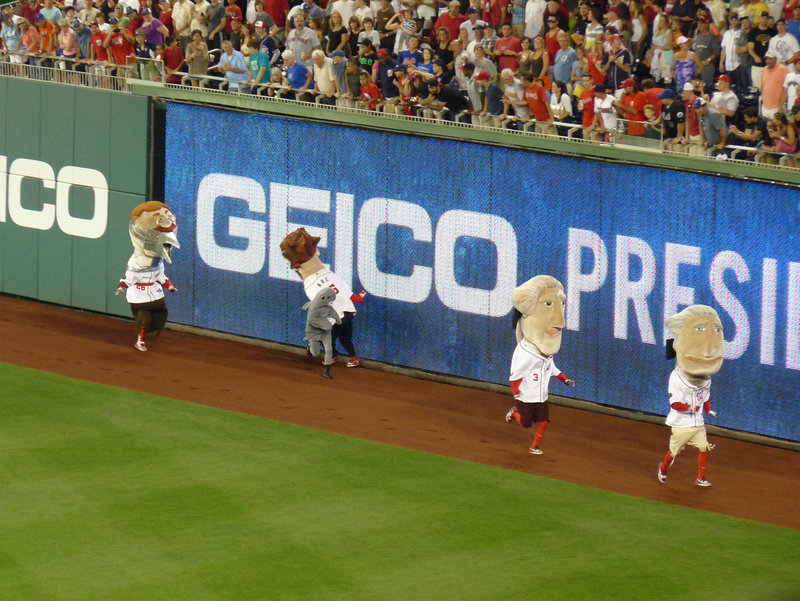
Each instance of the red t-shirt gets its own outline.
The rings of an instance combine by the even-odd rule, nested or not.
[[[225,7],[226,19],[225,33],[228,37],[232,32],[232,18],[236,17],[241,23],[242,19],[242,11],[238,6],[234,5],[229,5]]]
[[[653,105],[656,117],[660,116],[662,108],[662,102],[659,96],[663,91],[663,88],[650,88],[643,91],[647,99],[647,103]]]
[[[686,103],[686,122],[689,136],[695,136],[700,135],[700,128],[699,119],[695,110],[694,104],[694,100],[690,103]]]
[[[108,54],[106,49],[103,45],[107,35],[100,30],[96,33],[92,33],[90,42],[93,44],[95,51],[95,60],[104,62],[109,60]]]
[[[179,69],[184,59],[184,54],[180,47],[176,46],[174,49],[167,48],[165,49],[162,58],[166,67],[175,70]],[[167,83],[180,83],[181,79],[181,76],[172,74],[167,77]]]
[[[647,104],[647,99],[644,93],[640,91],[633,94],[624,95],[621,99],[621,104],[636,109],[637,113],[631,113],[625,112],[623,118],[629,121],[645,122],[643,111],[643,107]],[[635,123],[628,123],[627,133],[630,135],[645,135],[645,128]]]
[[[484,10],[482,16],[484,20],[495,25],[502,25],[509,20],[510,15],[509,6],[509,0],[491,0],[489,4],[489,10]],[[502,10],[505,6],[506,10],[505,21],[501,23]]]
[[[534,117],[537,122],[546,122],[550,119],[550,115],[547,109],[549,102],[543,86],[539,82],[535,82],[529,87],[524,89],[524,97]]]
[[[519,57],[510,55],[506,56],[502,55],[502,51],[509,50],[516,52],[521,52],[521,43],[519,39],[513,36],[507,38],[499,38],[495,44],[494,51],[499,54],[498,59],[498,70],[501,71],[506,68],[508,68],[515,72],[519,69]]]
[[[549,35],[549,32],[545,37],[545,46],[549,56],[550,61],[549,64],[554,66],[555,62],[555,57],[560,47],[558,40],[558,32],[562,30],[556,29],[556,34],[552,36]]]
[[[592,77],[592,83],[596,85],[596,84],[605,82],[606,76],[599,70],[598,65],[602,65],[602,57],[589,57],[588,60],[589,71]]]
[[[286,15],[289,10],[289,5],[287,0],[264,0],[264,11],[270,15],[277,27],[282,28],[286,26]]]
[[[375,109],[379,101],[382,97],[381,93],[377,87],[374,83],[370,83],[366,88],[361,87],[361,96],[363,100],[369,100],[370,108]]]
[[[467,20],[467,17],[459,13],[455,18],[450,16],[449,11],[440,15],[437,20],[434,27],[434,31],[438,31],[439,28],[444,27],[449,31],[451,40],[458,39],[460,24]]]
[[[583,103],[583,113],[582,124],[585,128],[591,126],[594,120],[594,89],[584,89],[581,94],[581,100]]]
[[[143,18],[139,16],[131,17],[128,26],[126,27],[133,35],[137,29],[140,29],[143,23]]]
[[[174,29],[172,18],[172,10],[168,10],[170,11],[165,11],[160,13],[158,19],[169,31],[169,35],[173,35]]]
[[[110,48],[113,55],[115,64],[120,65],[124,65],[135,62],[130,58],[133,54],[135,59],[135,50],[133,44],[121,33],[112,33],[111,36]]]

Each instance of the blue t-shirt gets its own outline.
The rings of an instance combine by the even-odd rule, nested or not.
[[[301,63],[297,62],[292,67],[288,67],[286,77],[290,85],[293,89],[297,89],[301,88],[305,85],[307,74],[310,70]],[[309,89],[313,87],[313,80],[308,87]]]
[[[800,40],[800,21],[789,20],[786,24],[787,24],[787,32],[793,35]]]
[[[412,53],[408,50],[403,50],[400,54],[398,58],[398,64],[402,65],[406,65],[410,64],[417,65],[421,62],[421,52],[419,51]]]
[[[566,83],[570,81],[573,64],[576,61],[577,57],[576,51],[572,48],[565,49],[559,49],[555,57],[554,64],[554,79]]]
[[[504,108],[503,104],[501,100],[504,94],[501,88],[495,83],[493,81],[485,91],[485,95],[487,99],[487,109],[489,115],[498,116],[502,115]]]

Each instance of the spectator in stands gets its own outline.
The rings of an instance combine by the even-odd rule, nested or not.
[[[2,19],[2,27],[0,27],[0,37],[2,49],[6,52],[17,52],[21,45],[21,38],[18,26],[14,25],[12,16],[8,14],[3,14]],[[12,55],[9,60],[13,63],[18,64],[22,62],[22,57],[16,55]]]
[[[571,80],[573,65],[577,59],[577,54],[575,50],[569,46],[570,41],[567,32],[561,31],[558,36],[559,49],[556,54],[553,72],[553,78],[555,81],[568,82]]]
[[[694,89],[691,83],[687,82],[683,88],[682,99],[686,108],[686,113],[684,131],[684,135],[681,141],[685,151],[694,156],[703,156],[706,154],[702,127],[696,110],[699,100],[705,103],[705,100],[696,96]]]
[[[683,36],[689,36],[693,24],[695,20],[697,10],[699,3],[695,3],[695,0],[678,0],[673,6],[671,12],[669,13],[673,20],[677,20],[680,24],[680,30]]]
[[[416,32],[417,26],[414,17],[413,11],[405,9],[401,9],[388,19],[385,27],[388,34],[394,37],[394,53],[398,54],[409,47],[410,38],[418,36]]]
[[[767,130],[772,143],[763,145],[761,149],[774,151],[778,153],[795,153],[797,150],[797,139],[794,127],[790,125],[785,113],[779,111],[775,113],[767,125]]]
[[[184,53],[178,46],[178,40],[173,36],[167,36],[165,40],[165,49],[162,58],[164,65],[164,69],[167,76],[166,83],[181,83],[182,78],[181,71],[184,61]],[[228,88],[232,90],[238,89],[235,87]],[[242,62],[244,61],[242,56]],[[225,43],[230,44],[230,42]]]
[[[483,36],[480,42],[481,47],[483,47],[485,56],[489,58],[493,57],[495,45],[498,39],[495,28],[492,24],[488,23],[483,27]]]
[[[360,70],[365,70],[371,74],[374,63],[377,62],[377,55],[370,41],[365,39],[359,42],[359,60]]]
[[[193,87],[198,87],[200,79],[206,75],[210,60],[208,49],[199,30],[192,31],[192,40],[185,50],[185,61],[188,69],[188,73],[193,76],[190,80]]]
[[[142,17],[140,16],[138,7],[132,7],[130,6],[126,8],[126,16],[128,19],[127,29],[135,34],[135,31],[141,28],[143,21]],[[105,33],[109,33],[103,28],[103,19],[101,19],[102,11],[97,17],[98,22]]]
[[[566,30],[560,30],[558,18],[552,14],[545,14],[545,29],[546,33],[544,37],[545,45],[548,55],[550,65],[553,65],[555,61],[555,57],[560,47],[558,39],[559,33],[566,33]]]
[[[480,11],[474,7],[469,7],[466,12],[467,19],[459,26],[459,37],[465,34],[461,33],[466,31],[467,41],[470,42],[474,40],[474,28],[478,25],[484,26],[486,21],[479,19]]]
[[[234,50],[230,40],[225,40],[222,44],[222,52],[216,67],[224,76],[228,81],[228,89],[231,91],[240,91],[240,86],[249,78],[249,74],[247,62],[241,52]]]
[[[791,20],[787,21],[787,31],[791,34],[797,39],[800,40],[800,2],[795,1],[792,11]],[[789,3],[785,4],[788,8]]]
[[[336,79],[333,69],[333,59],[325,56],[324,52],[320,49],[317,49],[312,52],[313,72],[313,79],[314,83],[312,92],[319,103],[331,106],[335,104],[338,91]]]
[[[509,0],[484,0],[483,6],[482,19],[485,23],[490,23],[499,29],[500,27],[508,22],[508,16],[510,11]]]
[[[525,77],[523,81],[524,85],[524,96],[531,115],[535,122],[535,133],[554,135],[556,134],[556,130],[553,124],[555,120],[550,103],[547,97],[545,89],[540,82],[533,74],[529,73]]]
[[[94,66],[93,72],[100,74],[105,74],[104,66],[108,63],[108,55],[104,45],[106,34],[101,31],[98,22],[94,21],[91,25],[91,35],[90,50],[88,59],[88,63]]]
[[[64,19],[64,15],[59,8],[55,6],[54,0],[44,0],[44,4],[39,13],[46,20],[53,23],[59,22]]]
[[[273,21],[275,26],[274,33],[271,29],[267,31],[276,39],[277,44],[284,43],[286,35],[287,16],[290,8],[287,0],[264,0],[264,11],[269,14]],[[339,11],[342,16],[343,21],[347,22],[351,13],[349,13],[346,19],[344,14]],[[337,10],[335,7],[331,10]]]
[[[347,60],[345,68],[345,92],[344,96],[347,101],[347,105],[352,108],[357,106],[361,93],[360,75],[358,57],[352,57]]]
[[[110,34],[105,37],[104,46],[107,52],[110,48],[116,67],[117,65],[116,74],[119,77],[132,77],[133,73],[129,73],[128,65],[135,69],[135,40],[130,31],[116,24],[112,26]]]
[[[735,120],[735,116],[738,109],[739,101],[738,97],[730,90],[731,80],[728,75],[724,74],[717,77],[717,89],[712,96],[709,102],[709,109],[717,112],[723,115],[727,124],[731,123]]]
[[[623,94],[620,100],[619,106],[621,115],[627,122],[627,135],[641,136],[645,135],[646,130],[640,123],[645,121],[644,110],[644,106],[648,103],[646,95],[640,90],[638,85],[631,77],[622,82]]]
[[[433,52],[431,48],[426,44],[421,53],[421,58],[417,65],[418,69],[426,73],[433,75]]]
[[[389,30],[388,25],[395,13],[390,0],[380,0],[380,9],[376,12],[375,29],[379,32],[380,40],[380,47],[389,50],[394,50],[395,34],[393,30]]]
[[[502,103],[503,91],[497,84],[493,82],[490,76],[487,72],[479,72],[473,76],[474,78],[484,90],[484,97],[483,106],[478,116],[485,116],[489,117],[491,126],[497,128],[501,127],[504,111],[504,104]]]
[[[251,93],[258,93],[258,87],[270,83],[272,78],[270,60],[269,56],[260,45],[259,40],[252,36],[248,42],[248,46],[250,51],[247,58],[248,66],[248,78],[245,84],[249,89]]]
[[[438,78],[433,78],[428,84],[428,95],[425,101],[425,106],[430,110],[436,112],[447,110],[448,112],[443,115],[444,120],[453,121],[457,115],[469,109],[469,103],[465,97],[457,91],[446,85]]]
[[[522,50],[521,44],[520,40],[512,35],[511,25],[506,23],[501,26],[502,37],[496,42],[494,52],[500,71],[508,69],[513,72],[517,72],[519,68],[519,56]]]
[[[360,87],[359,108],[363,109],[376,110],[378,104],[382,97],[381,93],[376,86],[371,80],[369,73],[365,71],[360,71]]]
[[[682,89],[686,83],[688,83],[694,75],[700,72],[704,66],[695,52],[689,50],[690,40],[684,36],[679,36],[676,42],[680,49],[674,52],[672,70],[674,74],[675,82],[678,89]]]
[[[419,47],[419,38],[415,36],[410,36],[407,41],[407,48],[399,53],[398,58],[399,64],[406,65],[415,65],[419,63],[422,57]]]
[[[571,120],[572,114],[572,102],[565,83],[554,79],[551,84],[550,105],[552,114],[557,121],[562,122]],[[559,134],[563,136],[563,132],[559,130]]]
[[[737,39],[741,33],[741,24],[737,10],[730,13],[729,22],[729,26],[723,34],[720,49],[719,70],[721,74],[727,74],[731,82],[737,85],[737,89],[744,89],[739,86],[739,79],[740,55],[736,53]]]
[[[777,55],[778,62],[789,65],[794,58],[800,56],[800,46],[796,37],[788,32],[786,20],[782,18],[776,21],[777,34],[771,38],[767,49],[774,51]]]
[[[592,77],[589,73],[584,73],[581,79],[581,88],[582,88],[578,102],[578,109],[582,116],[581,125],[585,128],[590,127],[594,120],[594,93]]]
[[[783,92],[779,103],[781,107],[785,107],[789,112],[795,105],[798,97],[797,93],[798,85],[800,85],[800,58],[796,58],[792,60],[792,65],[790,68],[787,64],[788,71],[783,84]]]
[[[303,0],[298,4],[293,6],[290,10],[287,16],[287,20],[290,25],[294,24],[294,19],[299,16],[303,17],[306,25],[310,25],[311,20],[324,18],[322,9],[311,0]]]
[[[337,91],[336,94],[336,106],[350,107],[351,105],[344,101],[347,92],[346,71],[346,54],[341,50],[336,50],[331,53],[332,65],[332,69],[336,82]]]
[[[228,38],[231,42],[234,49],[242,51],[245,54],[249,54],[250,49],[248,45],[247,30],[243,28],[242,24],[239,18],[235,16],[229,16],[228,19],[231,30]]]
[[[207,14],[210,3],[206,0],[196,0],[194,4],[191,8],[191,16],[190,27],[192,31],[197,30],[201,32],[204,41],[207,41],[208,35],[208,23]],[[190,0],[185,1],[190,2]]]
[[[765,12],[767,12],[767,16],[770,17],[768,6],[761,0],[751,0],[748,4],[747,0],[743,0],[743,5],[750,19],[754,26],[758,24],[760,15]]]
[[[208,30],[208,34],[207,43],[210,50],[221,48],[225,29],[227,23],[227,19],[225,7],[220,0],[211,0],[211,5],[207,8]]]
[[[380,36],[378,32],[374,27],[374,20],[370,17],[365,17],[362,22],[363,29],[359,34],[359,41],[366,39],[372,42],[373,48],[377,51],[380,47]]]
[[[549,17],[554,16],[557,20],[558,29],[568,32],[570,29],[568,12],[565,7],[563,11],[559,0],[548,0],[544,15],[544,22],[547,23]]]
[[[454,53],[451,47],[451,43],[457,43],[457,41],[451,39],[448,30],[445,28],[441,28],[437,31],[436,38],[436,42],[434,46],[434,55],[442,60],[451,67],[454,60]]]
[[[727,130],[724,118],[719,112],[709,110],[707,101],[703,98],[698,97],[695,101],[695,110],[703,131],[704,144],[706,148],[710,148],[712,156],[716,156],[722,153],[727,141]]]
[[[710,19],[704,15],[698,16],[697,28],[694,44],[694,51],[700,61],[700,68],[699,72],[703,80],[706,91],[710,91],[713,87],[716,70],[720,53],[720,45],[715,35],[709,30]]]
[[[443,27],[447,29],[449,34],[449,39],[457,39],[460,26],[463,22],[467,20],[466,16],[460,13],[461,7],[459,0],[452,0],[448,5],[448,11],[441,14],[436,21],[433,30],[438,33],[439,29]]]
[[[495,64],[489,59],[484,56],[484,50],[482,46],[477,46],[475,49],[475,60],[473,61],[476,73],[485,72],[489,74],[491,79],[494,80],[497,76],[497,70]]]
[[[174,26],[172,18],[172,8],[170,0],[159,0],[158,5],[159,9],[158,18],[168,30],[168,35],[174,35]],[[180,37],[178,37],[178,38],[180,42]]]
[[[287,34],[286,43],[286,49],[291,50],[295,59],[302,63],[306,68],[310,69],[312,64],[311,53],[316,49],[321,47],[321,43],[315,32],[305,26],[305,21],[303,16],[296,16],[294,19],[294,29]]]
[[[628,79],[632,63],[632,57],[630,53],[622,44],[622,37],[618,34],[613,34],[610,36],[611,48],[603,57],[603,69],[606,79],[607,86],[613,90],[619,89],[624,81]]]
[[[591,126],[584,131],[585,138],[603,142],[612,142],[616,134],[617,126],[617,111],[619,103],[612,94],[607,93],[609,88],[606,84],[596,84],[594,88],[595,95],[594,104],[595,117]]]
[[[397,63],[386,49],[382,48],[377,53],[378,61],[373,66],[373,79],[384,97],[388,100],[392,101],[398,98],[399,92],[394,84],[393,73]]]
[[[267,24],[263,21],[259,20],[254,24],[254,32],[255,36],[259,41],[260,48],[266,52],[271,57],[270,61],[271,65],[275,65],[278,61],[280,57],[280,53],[278,50],[277,44],[273,36],[269,35],[267,28]]]
[[[501,70],[500,82],[503,93],[501,100],[504,106],[503,118],[510,117],[513,129],[520,129],[523,124],[529,120],[530,114],[524,94],[524,87],[521,81],[514,76],[514,72],[508,68]]]
[[[744,125],[744,130],[740,130],[734,125],[730,125],[730,130],[733,135],[731,143],[736,145],[756,147],[764,143],[769,143],[769,137],[767,133],[767,120],[759,116],[757,107],[751,106],[745,109],[742,114]]]
[[[351,0],[336,0],[330,4],[330,13],[337,12],[341,15],[343,23],[350,25],[351,18],[354,16],[355,10],[355,3]]]
[[[20,16],[27,20],[29,25],[35,23],[36,19],[40,13],[42,7],[39,3],[39,0],[29,0],[28,3],[24,4],[20,12]],[[90,22],[94,21],[97,10],[92,6],[87,6],[87,9],[90,13],[88,17],[79,13],[79,17],[85,22]]]
[[[189,46],[190,40],[194,38],[193,30],[191,28],[193,4],[188,0],[175,0],[172,9],[172,18],[174,35],[180,39],[184,50]]]
[[[783,87],[784,81],[788,73],[787,67],[777,61],[777,54],[773,51],[768,51],[765,55],[765,67],[762,74],[761,115],[768,119],[772,118],[778,110],[782,109],[781,100],[783,93]]]
[[[142,10],[143,23],[141,28],[145,35],[146,41],[153,47],[164,43],[164,38],[169,35],[168,29],[166,27],[160,20],[154,18],[150,9],[146,8]],[[130,39],[134,39],[132,35]]]
[[[749,31],[748,46],[748,51],[753,60],[753,64],[751,68],[751,75],[752,85],[760,89],[762,88],[761,78],[765,65],[765,56],[768,50],[770,39],[777,34],[777,30],[769,25],[769,12],[765,10],[760,13],[758,25]]]
[[[283,51],[282,56],[286,70],[284,77],[283,84],[291,88],[295,95],[295,99],[301,100],[312,86],[313,82],[313,72],[300,62],[296,60],[294,52],[289,49]]]
[[[682,141],[685,131],[685,107],[681,98],[676,97],[674,90],[670,88],[666,88],[659,96],[662,103],[662,109],[661,114],[656,123],[661,125],[663,133],[664,149],[671,150],[679,152],[683,151]]]

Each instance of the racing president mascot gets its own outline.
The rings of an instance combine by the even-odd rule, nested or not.
[[[667,482],[667,471],[679,453],[687,446],[694,446],[698,451],[698,470],[695,485],[699,487],[710,487],[711,483],[705,477],[707,454],[712,447],[707,440],[703,413],[716,417],[716,412],[711,409],[710,397],[711,377],[720,370],[724,356],[724,340],[722,323],[714,308],[704,305],[693,305],[664,320],[674,340],[667,340],[667,358],[677,357],[676,366],[669,378],[668,390],[670,410],[665,423],[671,427],[669,450],[658,468],[657,477],[660,483]]]
[[[116,294],[124,292],[139,329],[138,337],[134,347],[140,351],[147,351],[147,341],[158,337],[166,322],[168,312],[164,293],[164,289],[174,293],[177,289],[166,276],[164,262],[171,263],[171,248],[180,248],[176,235],[176,218],[164,203],[156,201],[148,201],[136,207],[130,215],[129,231],[134,251],[127,264],[125,276],[119,283]]]
[[[303,228],[299,228],[286,236],[280,245],[283,256],[289,261],[290,265],[302,279],[306,295],[310,301],[314,302],[318,292],[324,288],[332,288],[336,294],[335,299],[329,304],[339,318],[339,324],[331,317],[331,351],[335,354],[336,341],[339,341],[349,357],[346,367],[351,368],[358,367],[360,363],[356,355],[352,340],[354,319],[356,314],[355,304],[363,302],[367,292],[353,293],[350,286],[336,274],[322,264],[317,246],[321,238],[312,236]],[[326,366],[326,377],[330,377],[329,366]]]
[[[515,421],[527,429],[534,423],[539,423],[529,453],[533,455],[543,454],[540,446],[550,420],[548,395],[549,379],[554,376],[567,386],[575,386],[574,381],[570,379],[555,366],[553,357],[560,349],[563,329],[565,325],[564,312],[566,299],[562,284],[551,275],[537,275],[515,289],[512,294],[512,303],[515,309],[517,345],[513,354],[510,371],[510,384],[516,404],[506,413],[506,421],[510,423]]]

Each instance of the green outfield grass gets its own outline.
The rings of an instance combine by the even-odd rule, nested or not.
[[[800,598],[800,532],[610,493],[489,467],[0,364],[0,598],[11,601],[80,600],[170,600],[457,601],[480,600],[794,601]]]

